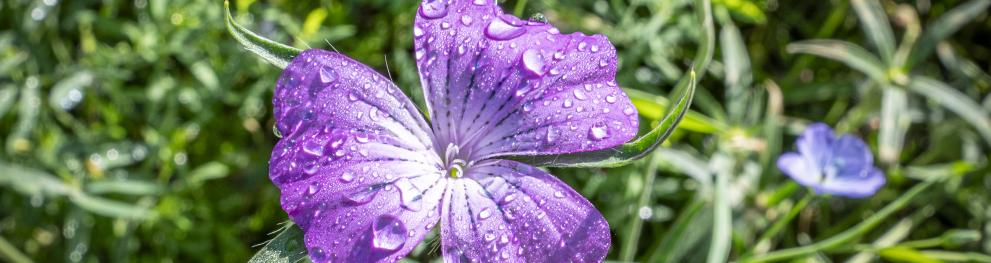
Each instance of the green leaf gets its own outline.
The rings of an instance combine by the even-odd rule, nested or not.
[[[27,196],[61,196],[73,191],[64,182],[48,172],[18,165],[0,162],[0,186],[6,186]]]
[[[666,117],[664,113],[665,109],[669,108],[671,103],[669,99],[665,97],[634,89],[624,89],[634,105],[638,110],[640,116],[651,121],[659,121]],[[726,130],[728,125],[693,110],[689,110],[682,121],[676,128],[699,133],[711,134]]]
[[[878,137],[879,155],[879,159],[885,162],[894,163],[898,161],[904,142],[904,137],[910,125],[910,121],[907,95],[905,91],[894,87],[886,87],[883,92],[882,99],[880,124]]]
[[[255,54],[276,66],[284,68],[290,63],[292,59],[300,54],[302,50],[295,48],[267,39],[252,32],[238,24],[234,20],[231,14],[228,1],[223,2],[225,6],[226,26],[229,33],[241,44],[249,51]]]
[[[12,85],[6,85],[0,88],[0,118],[2,118],[11,107],[15,101],[16,96],[18,91],[16,87]]]
[[[187,184],[193,185],[200,184],[206,181],[210,180],[219,179],[225,177],[229,174],[229,170],[228,166],[222,163],[218,162],[212,162],[201,165],[189,173],[185,180]]]
[[[644,157],[655,149],[670,135],[685,116],[694,96],[699,77],[704,74],[712,57],[715,31],[712,19],[711,6],[709,0],[696,0],[695,4],[698,17],[704,31],[700,40],[700,44],[703,48],[695,56],[693,69],[689,74],[680,80],[675,90],[683,90],[681,98],[668,113],[659,125],[646,134],[628,143],[607,149],[589,152],[569,154],[529,156],[510,156],[506,158],[537,166],[564,167],[616,167],[625,165]]]
[[[273,239],[266,243],[267,244],[248,261],[250,263],[295,263],[307,256],[303,236],[302,230],[291,222],[287,222],[279,234]]]
[[[989,114],[976,102],[972,100],[966,95],[954,89],[948,85],[937,80],[922,76],[915,76],[908,85],[908,89],[932,100],[958,115],[973,126],[989,145],[991,145],[991,120],[988,116]]]
[[[891,28],[884,9],[877,0],[852,0],[851,2],[858,17],[863,26],[863,29],[866,36],[875,46],[881,55],[881,57],[885,63],[891,63],[893,59],[896,44],[894,35]]]
[[[905,68],[910,68],[928,57],[933,51],[938,43],[956,32],[963,26],[988,9],[991,4],[991,0],[973,0],[956,7],[942,15],[935,21],[928,25],[912,51],[906,64]]]
[[[807,40],[789,44],[786,48],[789,53],[802,53],[814,55],[838,61],[844,63],[853,68],[867,75],[872,79],[879,82],[886,80],[885,67],[880,60],[872,54],[861,47],[849,42],[834,40]]]
[[[117,201],[89,195],[81,192],[73,192],[70,196],[70,200],[79,207],[93,213],[110,217],[129,219],[145,219],[154,215],[154,212],[146,208]]]
[[[753,78],[751,68],[751,64],[747,50],[739,31],[731,21],[722,27],[720,37],[721,47],[723,51],[723,62],[725,66],[726,104],[728,114],[732,123],[738,123],[742,121],[745,113],[750,105],[748,89],[751,87]]]
[[[734,160],[728,156],[719,154],[714,157],[714,167],[718,167],[715,176],[715,190],[712,192],[713,196],[713,229],[711,235],[711,241],[707,259],[709,263],[727,262],[730,250],[730,243],[732,235],[732,216],[729,197],[729,181],[733,174]]]
[[[124,179],[120,180],[112,180],[91,182],[87,184],[85,188],[87,193],[94,194],[120,194],[140,196],[149,195],[155,195],[162,192],[162,188],[156,184],[151,182],[128,179]]]
[[[887,261],[894,262],[929,263],[942,262],[932,258],[914,249],[906,247],[896,246],[894,247],[886,248],[881,250],[879,254],[881,257]]]
[[[708,234],[712,224],[712,220],[711,210],[704,209],[705,203],[700,196],[691,200],[695,200],[685,207],[679,214],[678,218],[670,229],[660,241],[649,251],[652,251],[646,262],[681,262],[682,258],[688,253]]]

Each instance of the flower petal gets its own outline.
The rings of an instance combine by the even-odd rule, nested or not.
[[[817,192],[826,193],[853,198],[863,198],[871,196],[886,182],[885,175],[878,169],[872,167],[854,176],[847,175],[834,177],[825,179],[820,186],[815,188]]]
[[[505,13],[491,0],[425,0],[421,6],[414,27],[415,53],[438,145],[453,143],[468,151],[469,158],[475,160],[508,155],[559,154],[603,149],[624,143],[636,135],[638,123],[636,109],[615,82],[616,52],[612,44],[602,35],[588,36],[578,33],[565,35],[547,23],[521,20]]]
[[[486,262],[490,261],[525,262],[599,262],[607,255],[610,245],[610,235],[608,223],[589,201],[552,175],[533,167],[512,161],[499,160],[473,167],[469,172],[469,179],[452,179],[442,209],[442,226],[441,231],[444,258],[448,262]]]
[[[849,135],[843,135],[834,142],[832,149],[832,159],[839,169],[836,176],[860,176],[873,168],[873,157],[871,152],[867,145],[859,138]]]
[[[803,186],[812,187],[818,185],[822,175],[819,169],[812,162],[809,158],[798,153],[792,152],[788,152],[783,154],[778,158],[777,163],[778,168],[784,173]]]
[[[274,149],[270,164],[270,178],[281,190],[283,208],[305,233],[305,242],[310,256],[316,262],[352,262],[393,261],[405,255],[420,242],[427,231],[438,220],[439,202],[446,186],[440,167],[440,161],[429,142],[430,132],[410,101],[388,80],[373,70],[340,54],[319,50],[307,50],[290,63],[278,82],[273,101],[278,130],[283,136]]]
[[[815,123],[808,126],[802,134],[796,141],[796,146],[800,154],[811,159],[813,165],[822,171],[833,152],[832,148],[836,138],[833,131],[828,125],[821,123]]]

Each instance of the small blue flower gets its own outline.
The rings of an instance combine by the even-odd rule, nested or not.
[[[850,135],[843,135],[838,138],[827,124],[817,123],[809,126],[796,141],[797,152],[789,152],[781,155],[777,161],[778,168],[784,173],[800,184],[812,188],[819,194],[829,194],[854,198],[862,198],[872,196],[879,188],[885,184],[885,174],[873,165],[873,156],[869,149],[862,140]]]

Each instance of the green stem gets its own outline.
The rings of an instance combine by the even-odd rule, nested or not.
[[[645,172],[645,178],[642,191],[636,207],[631,221],[627,239],[624,240],[623,249],[620,254],[621,261],[628,262],[633,262],[637,249],[639,239],[644,219],[639,217],[639,209],[646,206],[651,199],[651,196],[656,174],[658,160],[656,160],[657,153],[655,157],[650,159]]]
[[[937,180],[927,180],[915,186],[900,197],[892,202],[877,213],[873,215],[859,224],[841,233],[822,241],[806,246],[775,251],[754,257],[746,258],[740,261],[746,263],[779,261],[812,254],[820,251],[829,250],[848,243],[865,234],[881,223],[885,219],[904,207],[914,198],[930,186]]]
[[[776,221],[768,231],[764,232],[758,240],[756,247],[759,247],[766,243],[770,242],[770,239],[776,237],[778,233],[794,219],[810,202],[815,196],[815,194],[810,192],[805,195],[800,201],[793,206],[785,216]]]
[[[28,257],[21,252],[14,246],[1,236],[0,238],[0,258],[4,258],[14,263],[28,263],[32,262]]]

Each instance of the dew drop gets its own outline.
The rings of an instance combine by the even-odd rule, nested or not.
[[[422,191],[414,185],[412,183],[409,179],[404,177],[397,180],[394,184],[399,190],[401,198],[401,206],[406,209],[412,211],[419,211],[422,206]]]
[[[589,130],[589,137],[595,140],[601,140],[606,138],[609,137],[609,133],[608,128],[604,123],[595,123],[597,124],[592,125]]]
[[[483,237],[486,242],[490,242],[494,240],[495,240],[496,236],[494,234],[490,232],[491,233],[486,233]]]
[[[581,51],[585,51],[587,47],[587,43],[583,42],[582,42],[578,44],[578,50]]]
[[[510,251],[508,249],[501,251],[501,258],[504,259],[509,259],[510,255]]]
[[[425,35],[425,33],[423,29],[418,25],[416,25],[415,24],[413,33],[415,38],[419,38]]]
[[[376,187],[368,187],[368,188],[360,190],[347,196],[347,199],[351,202],[358,205],[367,203],[374,199],[380,189]]]
[[[425,49],[417,49],[415,52],[415,59],[419,61],[420,60],[424,57],[426,53]]]
[[[318,183],[314,183],[309,185],[306,192],[307,196],[312,196],[319,192],[320,191],[320,187]]]
[[[358,100],[359,99],[358,94],[357,94],[353,91],[349,93],[348,96],[349,101],[351,101],[353,102]]]
[[[334,70],[331,69],[327,67],[322,67],[319,71],[319,76],[321,81],[325,84],[331,83],[337,80],[337,75]]]
[[[560,198],[561,198],[565,197],[564,193],[561,191],[556,191],[554,194],[555,197]]]
[[[520,36],[525,33],[526,29],[510,24],[510,22],[506,21],[504,17],[501,16],[497,19],[493,19],[487,27],[486,26],[485,35],[488,37],[495,40],[510,40]]]
[[[387,251],[393,251],[397,250],[405,244],[407,231],[405,225],[398,219],[390,215],[382,215],[377,218],[373,226],[373,236],[372,245],[376,248]]]
[[[352,172],[345,171],[347,172],[342,173],[341,177],[340,175],[340,180],[345,183],[349,183],[352,182],[355,176]]]
[[[607,95],[605,99],[607,103],[615,103],[617,101],[617,97],[615,95],[609,94],[611,95]]]
[[[558,133],[557,129],[552,126],[548,126],[547,133],[546,132],[545,142],[549,144],[555,142],[559,136],[559,131]],[[510,196],[507,196],[507,199],[509,199],[510,202],[512,199],[508,198]]]
[[[491,209],[489,208],[483,208],[478,214],[478,218],[482,220],[486,219],[490,217],[491,217]]]
[[[599,63],[599,67],[604,67],[608,66],[608,62],[605,60],[600,60]]]
[[[573,101],[570,99],[565,99],[563,103],[563,107],[566,108],[571,108],[573,105]]]
[[[565,54],[561,51],[558,51],[553,54],[553,58],[556,60],[561,60],[565,58]]]
[[[465,15],[464,14],[461,18],[461,20],[462,24],[467,26],[471,24],[473,20],[471,16]]]
[[[441,24],[441,28],[444,29],[449,29],[451,26],[451,24],[447,22],[442,22]]]
[[[443,17],[447,15],[448,11],[448,0],[425,0],[421,5],[419,14],[423,17],[427,19],[435,19]]]
[[[308,154],[314,156],[322,156],[324,153],[324,144],[321,143],[315,140],[308,140],[303,143],[303,151]]]
[[[582,90],[578,89],[574,89],[573,92],[575,98],[579,100],[585,100],[587,99],[587,95]]]
[[[478,6],[485,5],[486,5],[488,1],[489,0],[475,0],[472,2],[476,5],[480,5]]]
[[[624,114],[629,115],[634,115],[636,113],[634,109],[633,108],[628,106],[623,111]]]
[[[592,45],[590,50],[594,53],[594,52],[598,52],[599,51],[599,47],[596,45]]]
[[[369,135],[364,133],[360,133],[355,135],[355,141],[362,144],[367,143],[370,141]],[[373,110],[371,113],[370,111],[370,116],[373,115],[375,115]]]
[[[538,77],[543,75],[544,62],[542,56],[538,50],[534,49],[529,49],[523,52],[522,61],[523,65],[527,72],[534,76]]]

